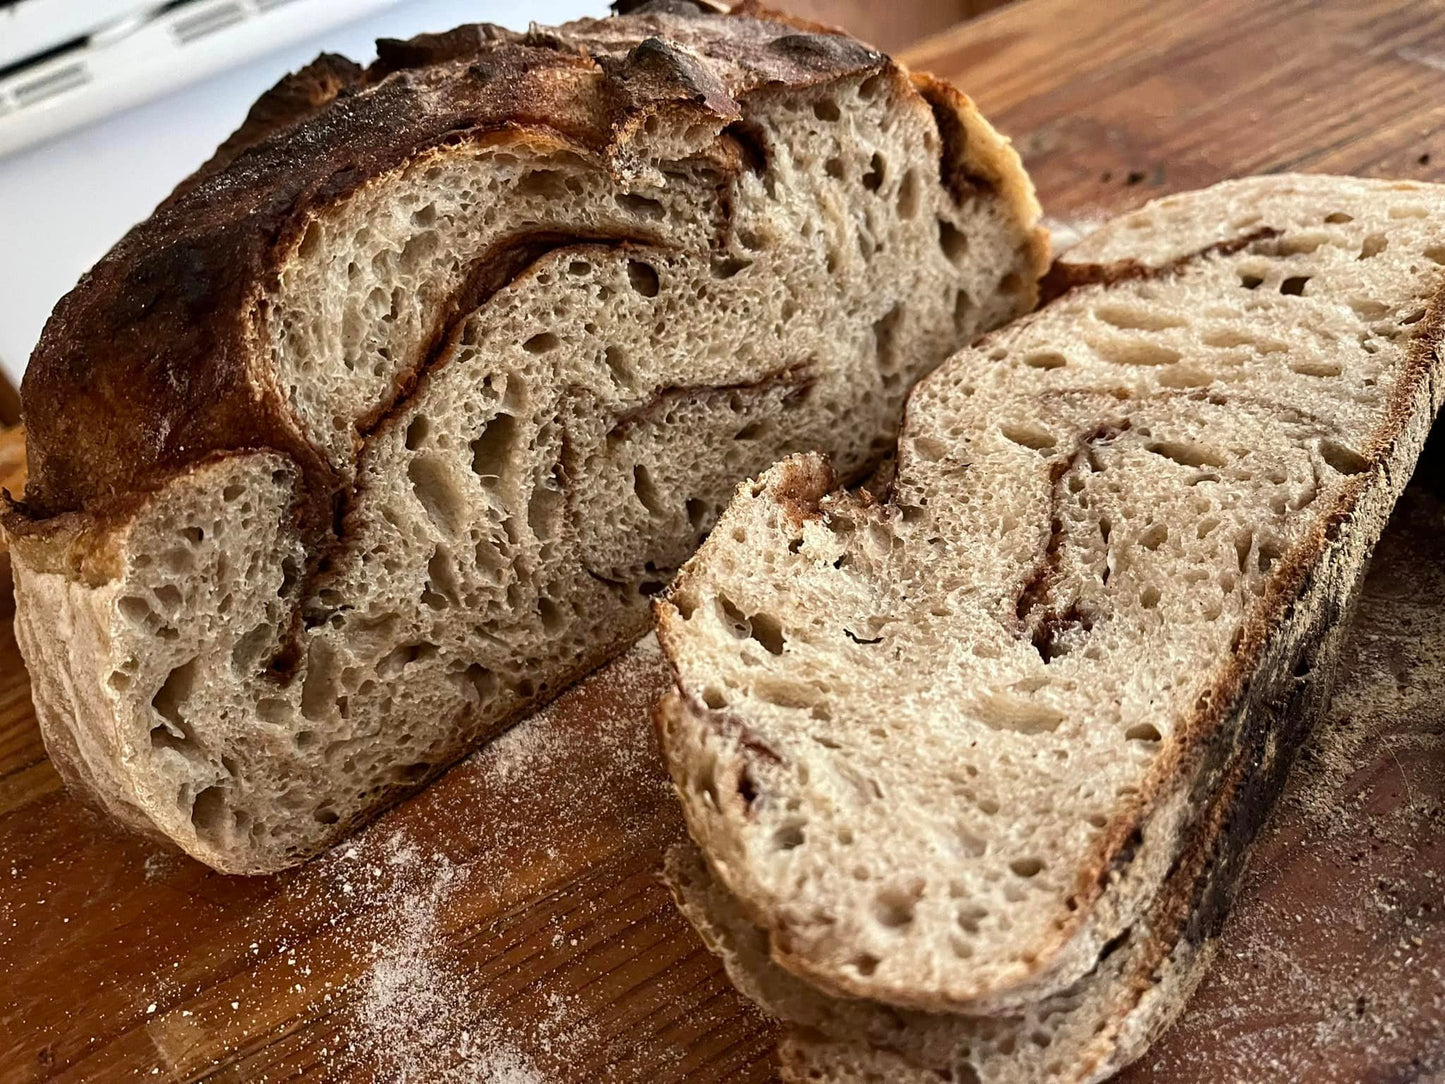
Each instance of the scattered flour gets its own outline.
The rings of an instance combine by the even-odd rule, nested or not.
[[[513,872],[512,846],[530,846],[561,865],[571,858],[542,843],[526,813],[538,780],[545,780],[551,815],[571,824],[588,824],[601,815],[627,816],[637,804],[638,787],[666,788],[650,731],[639,709],[660,692],[666,679],[651,635],[629,653],[590,678],[573,694],[588,697],[586,712],[550,706],[497,739],[457,768],[450,799],[485,800],[496,811],[488,830],[497,844],[454,862],[436,840],[411,837],[387,817],[315,863],[326,899],[345,917],[346,937],[363,969],[335,992],[343,1021],[341,1039],[326,1060],[332,1080],[374,1080],[407,1084],[552,1084],[551,1067],[566,1066],[575,1047],[597,1047],[605,1038],[577,999],[553,989],[500,1013],[494,994],[457,954],[459,931],[446,924],[461,921],[467,899],[492,890]],[[541,937],[556,954],[576,950],[578,939],[559,926]],[[595,917],[597,900],[577,917]],[[529,1019],[526,1028],[515,1030],[518,1017]],[[610,1074],[600,1079],[631,1080]]]

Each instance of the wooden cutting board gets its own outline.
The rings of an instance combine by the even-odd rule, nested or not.
[[[770,1080],[772,1028],[733,993],[710,957],[675,914],[655,874],[681,823],[656,760],[646,709],[666,678],[646,643],[326,857],[286,876],[227,879],[155,845],[119,834],[63,793],[36,732],[23,669],[8,628],[0,634],[0,1081],[471,1081],[495,1084]],[[1445,1071],[1445,510],[1431,486],[1443,455],[1423,466],[1381,546],[1352,635],[1332,717],[1308,750],[1259,849],[1215,967],[1179,1024],[1124,1079],[1135,1082],[1426,1081]],[[1017,140],[1051,215],[1078,228],[1155,195],[1247,172],[1291,168],[1434,178],[1445,176],[1445,14],[1437,4],[1220,0],[1110,3],[1026,0],[920,46],[909,61],[955,79]]]

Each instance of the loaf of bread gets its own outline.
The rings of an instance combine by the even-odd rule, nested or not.
[[[755,959],[770,960],[824,999],[865,999],[892,1021],[897,1007],[951,1019],[1035,1020],[1040,1009],[1091,990],[1120,945],[1144,944],[1123,985],[1157,991],[1146,1011],[1099,1010],[1119,1026],[1088,1058],[1067,1038],[1060,1074],[1023,1075],[956,1029],[944,1055],[890,1040],[877,1045],[956,1080],[1092,1079],[1127,1060],[1182,1001],[1194,964],[1158,968],[1160,958],[1197,953],[1206,900],[1223,895],[1328,684],[1334,644],[1372,547],[1411,471],[1440,402],[1441,265],[1445,263],[1445,186],[1277,175],[1165,199],[1110,224],[1069,252],[1044,282],[1052,301],[959,354],[921,383],[909,399],[895,470],[882,486],[850,493],[818,455],[795,456],[743,487],[657,609],[660,639],[678,683],[658,712],[663,745],[691,832],[729,906],[760,932]],[[797,1021],[846,1041],[860,1029]],[[1187,872],[1207,852],[1213,888]],[[1036,1034],[1044,1066],[1054,1045],[1047,1026]],[[804,1079],[864,1079],[832,1068]],[[1026,1051],[1036,1036],[1020,1030],[1011,1046]]]
[[[168,838],[221,871],[268,872],[301,860],[629,644],[648,628],[649,601],[705,534],[736,483],[792,451],[824,449],[845,477],[863,473],[891,447],[906,389],[959,346],[1033,306],[1046,255],[1032,192],[1016,156],[962,95],[839,34],[745,6],[729,15],[693,0],[653,0],[628,15],[519,34],[484,25],[380,46],[370,69],[326,56],[271,91],[219,153],[111,251],[55,309],[23,385],[32,479],[5,519],[17,573],[18,629],[47,746],[68,783],[130,826]]]

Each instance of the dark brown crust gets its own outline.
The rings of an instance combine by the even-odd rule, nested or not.
[[[52,533],[66,513],[82,513],[92,526],[131,505],[130,499],[214,454],[272,448],[293,459],[301,470],[303,516],[317,528],[341,479],[311,443],[270,380],[261,297],[311,215],[420,154],[453,143],[541,134],[610,170],[620,170],[645,117],[685,107],[735,121],[740,97],[763,86],[806,86],[884,67],[886,58],[849,39],[803,29],[751,5],[731,15],[645,13],[522,36],[484,25],[382,46],[380,60],[364,73],[329,57],[290,77],[268,94],[220,154],[126,237],[58,304],[30,361],[23,388],[32,476],[24,501],[5,513],[5,527],[17,535]]]
[[[366,70],[346,57],[332,53],[322,53],[308,65],[284,77],[252,106],[239,129],[224,141],[210,159],[175,188],[164,203],[173,202],[225,168],[242,152],[269,137],[290,128],[314,115],[341,94],[362,86],[366,78]]]
[[[915,73],[913,82],[928,103],[933,113],[942,145],[939,162],[941,183],[960,204],[973,197],[996,190],[1003,179],[980,169],[969,160],[967,133],[961,118],[969,103],[967,98],[950,84],[926,73]]]

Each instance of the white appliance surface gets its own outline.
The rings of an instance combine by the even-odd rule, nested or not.
[[[16,384],[52,306],[131,225],[144,218],[180,179],[197,167],[242,120],[252,101],[286,72],[301,67],[321,51],[337,51],[361,62],[374,57],[374,39],[448,29],[466,22],[490,21],[524,30],[529,22],[549,24],[606,12],[606,0],[404,0],[396,6],[189,85],[172,94],[0,159],[0,371]]]

